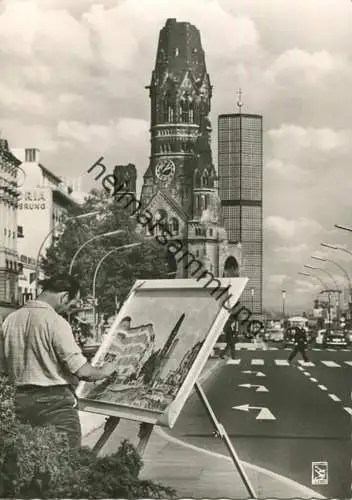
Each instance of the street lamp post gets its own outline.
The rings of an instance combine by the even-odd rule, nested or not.
[[[124,245],[114,248],[106,253],[100,260],[96,266],[93,277],[92,291],[93,303],[93,322],[94,334],[97,341],[97,336],[96,313],[96,283],[98,272],[102,264],[108,256],[117,251],[142,245],[142,242],[133,243]]]
[[[325,269],[323,268],[308,265],[304,265],[305,268],[315,270],[319,270],[327,274],[329,277],[333,282],[336,288],[336,292],[340,291],[339,290],[338,285],[332,274]]]
[[[352,285],[351,280],[346,270],[338,263],[332,260],[327,258],[323,258],[316,256],[312,256],[312,259],[319,260],[323,262],[327,262],[333,264],[341,270],[345,276],[347,280],[347,282],[349,289],[349,297],[351,293]],[[340,313],[340,304],[339,295],[338,298],[338,310]]]
[[[116,230],[114,231],[108,232],[93,236],[83,243],[77,250],[73,256],[70,263],[69,270],[69,274],[71,275],[72,274],[72,270],[76,259],[78,255],[82,250],[84,248],[91,242],[104,237],[109,237],[114,236],[120,234],[124,232],[124,230]]]
[[[348,280],[349,286],[348,307],[348,311],[350,319],[352,315],[352,284],[351,279],[348,273],[341,267],[343,266],[339,266],[344,273]],[[331,249],[338,250],[342,251],[352,256],[352,252],[349,250],[343,247],[338,245],[334,245],[325,243],[321,243],[321,246]]]
[[[339,302],[339,297],[340,291],[338,287],[338,285],[332,274],[325,269],[323,268],[308,265],[304,265],[305,268],[316,270],[319,270],[327,274],[329,277],[333,282],[335,286],[335,293],[339,294],[338,295],[338,300]],[[329,297],[329,302],[330,300],[330,295]]]
[[[352,232],[352,228],[350,227],[345,226],[336,224],[333,226],[339,229],[346,230],[344,231]]]
[[[65,224],[65,225],[73,221],[80,220],[97,215],[99,211],[90,212],[67,218],[63,224],[58,224],[53,227],[48,233],[43,240],[39,248],[36,259],[34,275],[35,277],[35,293],[37,297],[38,291],[39,266],[40,257],[44,247],[48,240],[52,235],[58,228],[58,226]]]
[[[316,275],[308,273],[302,272],[298,272],[299,275],[301,275],[314,278],[318,280],[320,283],[322,287],[322,289],[326,289],[327,288],[326,285],[320,277]]]
[[[285,322],[285,314],[286,298],[286,290],[282,290],[282,308],[283,322]]]

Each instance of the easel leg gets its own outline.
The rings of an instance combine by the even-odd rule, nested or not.
[[[97,456],[101,450],[108,440],[109,438],[116,428],[120,421],[120,417],[108,417],[105,424],[103,434],[102,434],[93,448],[93,451]]]
[[[242,465],[236,452],[224,428],[217,419],[215,414],[212,409],[210,404],[203,390],[198,382],[196,382],[195,387],[196,391],[204,406],[209,417],[215,428],[216,432],[221,438],[224,442],[227,448],[235,466],[251,498],[256,499],[256,494]]]
[[[153,430],[153,424],[145,423],[141,423],[139,432],[138,436],[140,440],[136,448],[137,451],[142,457],[144,453],[149,441],[151,434]]]

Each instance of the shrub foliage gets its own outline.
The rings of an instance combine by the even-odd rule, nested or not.
[[[14,390],[4,378],[0,378],[0,497],[13,498],[151,498],[172,498],[176,495],[173,489],[148,480],[140,480],[139,476],[143,463],[135,448],[127,440],[123,441],[116,453],[105,457],[98,457],[88,448],[73,450],[69,448],[66,437],[58,432],[52,427],[33,427],[16,421],[14,410]]]

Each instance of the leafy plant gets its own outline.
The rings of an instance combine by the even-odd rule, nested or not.
[[[41,262],[41,267],[48,278],[60,277],[67,273],[73,256],[81,244],[96,235],[121,229],[124,233],[111,237],[98,239],[85,247],[79,255],[74,264],[74,274],[80,277],[83,295],[91,295],[94,269],[101,258],[109,251],[117,247],[128,244],[138,242],[143,244],[134,248],[113,252],[106,259],[101,266],[97,280],[96,296],[99,300],[97,311],[113,315],[116,310],[116,302],[123,302],[136,279],[152,279],[166,277],[169,271],[166,252],[164,248],[154,240],[145,239],[137,232],[137,223],[121,205],[103,191],[93,190],[82,208],[83,214],[99,210],[99,216],[69,222],[61,235],[55,239]]]
[[[73,450],[69,448],[66,436],[58,432],[52,427],[33,427],[16,421],[14,409],[14,389],[4,378],[0,378],[0,497],[15,498],[101,498],[172,498],[176,495],[173,489],[148,480],[142,480],[138,478],[143,462],[132,444],[125,440],[121,444],[117,452],[107,457],[98,457],[88,448]]]

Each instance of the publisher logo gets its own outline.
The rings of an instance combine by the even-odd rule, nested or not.
[[[327,485],[328,483],[328,462],[312,462],[312,485]]]

